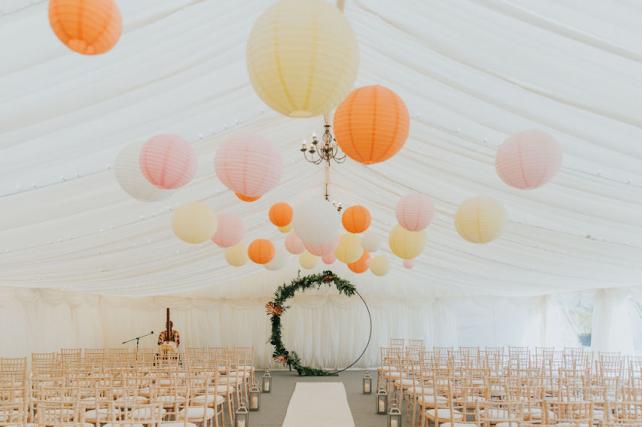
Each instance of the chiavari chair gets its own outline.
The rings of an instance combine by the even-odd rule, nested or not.
[[[401,338],[390,338],[389,343],[389,347],[394,347],[399,349],[403,349],[405,346],[405,339]]]

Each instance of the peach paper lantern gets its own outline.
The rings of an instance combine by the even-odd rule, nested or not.
[[[289,225],[292,221],[293,213],[292,207],[288,204],[283,202],[279,202],[271,206],[270,210],[268,215],[271,222],[277,227],[285,227]]]
[[[330,265],[334,263],[336,259],[335,255],[332,253],[328,253],[330,254],[327,254],[322,257],[322,261],[327,265]]]
[[[414,260],[412,259],[405,259],[407,260],[403,260],[403,267],[407,269],[412,269],[414,266]]]
[[[342,216],[342,223],[346,231],[353,233],[361,233],[367,230],[371,222],[371,216],[369,210],[363,206],[359,205],[349,207],[345,210]]]
[[[349,233],[345,233],[340,236],[338,245],[335,251],[335,255],[338,260],[346,264],[356,262],[364,253],[359,236]]]
[[[50,25],[57,38],[70,49],[78,53],[86,55],[95,55],[105,53],[112,49],[119,40],[122,30],[122,18],[116,2],[112,0],[49,0],[49,19]]]
[[[348,264],[348,268],[352,271],[359,274],[364,272],[368,269],[370,254],[366,251],[364,251],[361,257],[356,261]]]
[[[299,262],[301,267],[308,270],[313,269],[316,265],[318,261],[319,257],[313,255],[306,251],[304,251],[299,257]]]
[[[231,247],[225,249],[225,258],[229,265],[236,267],[240,267],[244,265],[247,261],[247,249],[245,243],[239,243]]]
[[[397,153],[404,145],[408,136],[409,128],[409,116],[406,106],[399,96],[391,90],[382,86],[376,85],[354,89],[337,108],[334,115],[334,131],[337,142],[343,152],[355,161],[365,164],[379,163],[388,159]]]
[[[562,163],[562,151],[559,143],[551,136],[539,130],[528,130],[513,135],[506,139],[499,148],[496,155],[496,170],[499,177],[508,185],[520,189],[535,189],[549,182],[560,170]]]
[[[258,199],[278,184],[282,173],[282,161],[281,156],[271,142],[257,135],[239,135],[228,140],[216,151],[215,160],[215,169],[217,176],[222,183],[236,194],[242,201],[253,201]]]
[[[175,210],[172,217],[172,228],[177,237],[187,243],[196,244],[210,240],[217,230],[217,218],[214,212],[204,202],[191,202],[180,207]]]
[[[424,229],[431,223],[434,213],[434,209],[432,201],[430,197],[424,194],[418,193],[412,193],[403,197],[398,201],[396,209],[396,216],[400,225],[407,230],[412,231],[419,231]]]
[[[289,233],[285,240],[285,246],[288,252],[294,255],[298,255],[302,253],[305,249],[303,241],[294,233]]]
[[[324,242],[320,244],[311,244],[304,242],[304,245],[307,251],[314,255],[319,256],[323,256],[327,254],[332,254],[335,250],[339,242],[339,238],[328,242]]]
[[[254,263],[262,265],[266,264],[271,261],[275,254],[275,250],[274,246],[270,240],[264,239],[257,239],[252,241],[248,247],[248,256]]]
[[[198,162],[195,154],[190,144],[178,136],[169,134],[161,134],[153,137],[142,146],[139,156],[140,167],[143,174],[150,183],[159,188],[166,189],[175,189],[184,186],[192,180],[196,172]]]
[[[496,239],[502,232],[506,219],[506,212],[503,206],[497,201],[489,197],[474,197],[463,202],[459,207],[456,213],[455,220],[456,231],[466,240],[473,243],[486,243]]]
[[[261,198],[259,197],[261,196],[255,197],[248,196],[240,193],[239,193],[235,193],[236,197],[245,202],[253,202]]]
[[[227,248],[235,245],[241,241],[244,233],[244,227],[241,218],[237,215],[225,212],[220,212],[217,217],[218,224],[216,232],[212,237],[212,241],[220,247],[223,248]]]
[[[395,255],[403,259],[410,259],[414,258],[420,254],[425,246],[426,242],[426,234],[425,230],[417,231],[410,231],[397,224],[390,233],[389,236],[389,244],[390,248]]]

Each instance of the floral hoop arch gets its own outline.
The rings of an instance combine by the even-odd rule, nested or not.
[[[358,292],[352,283],[335,275],[332,271],[323,271],[322,273],[309,275],[292,280],[289,284],[282,284],[275,292],[274,299],[266,305],[266,313],[271,316],[271,335],[270,342],[274,347],[273,357],[276,362],[289,366],[290,370],[295,369],[300,376],[330,376],[337,375],[355,365],[364,355],[370,343],[372,334],[372,317],[369,308],[364,299]],[[304,291],[315,287],[319,289],[322,285],[335,286],[339,293],[349,297],[356,294],[364,304],[369,318],[369,335],[366,345],[358,357],[348,366],[339,370],[331,371],[303,366],[297,353],[286,349],[282,341],[281,330],[281,316],[288,307],[284,305],[286,301],[294,296],[297,291]]]

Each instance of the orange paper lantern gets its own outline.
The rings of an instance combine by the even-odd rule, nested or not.
[[[364,164],[372,164],[387,160],[399,151],[403,146],[408,136],[409,126],[409,116],[405,104],[397,94],[382,86],[376,85],[357,88],[351,92],[336,110],[334,117],[334,130],[337,143],[345,154],[354,160]]]
[[[259,199],[262,196],[254,197],[249,196],[239,193],[235,193],[236,197],[245,202],[253,202]]]
[[[359,205],[349,207],[345,210],[342,216],[342,223],[347,232],[354,233],[361,233],[368,229],[371,222],[371,215],[366,207]]]
[[[368,263],[370,256],[368,252],[364,251],[362,256],[356,261],[352,263],[347,264],[350,270],[351,270],[356,273],[361,273],[365,272],[368,268]]]
[[[266,264],[271,261],[275,254],[275,250],[274,246],[270,240],[264,239],[255,239],[248,247],[248,257],[254,262],[261,265]]]
[[[51,28],[60,41],[75,52],[86,55],[94,55],[106,53],[114,47],[120,37],[122,29],[122,19],[115,0],[49,0],[49,20]]]
[[[275,226],[280,227],[286,227],[291,223],[293,215],[293,209],[289,204],[282,202],[274,204],[269,211],[269,219]]]

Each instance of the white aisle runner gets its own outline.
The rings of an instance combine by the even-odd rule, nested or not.
[[[289,403],[283,427],[356,427],[348,404],[344,383],[302,383],[298,382]]]

